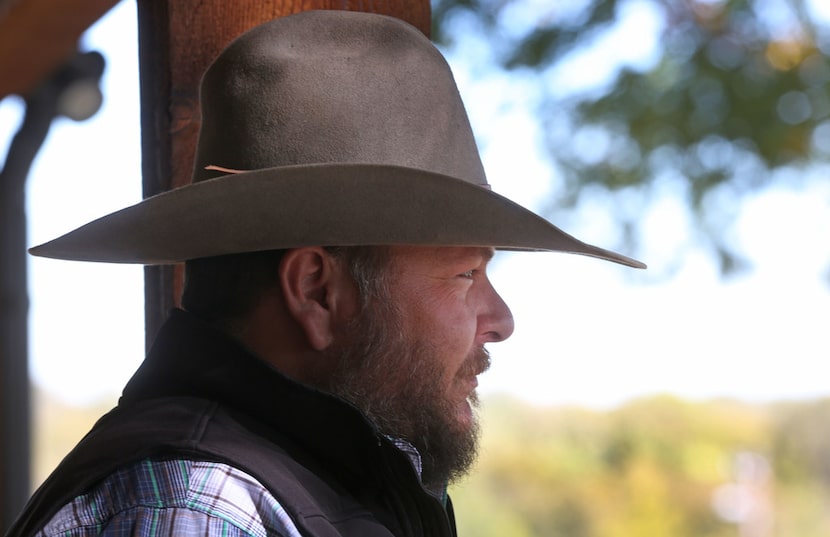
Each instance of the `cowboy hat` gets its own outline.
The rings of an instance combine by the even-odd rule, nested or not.
[[[229,45],[206,71],[201,86],[202,122],[191,184],[155,196],[87,224],[67,234],[30,250],[33,255],[75,260],[154,264],[163,264],[210,256],[315,245],[323,246],[401,244],[488,246],[503,249],[560,251],[588,255],[639,268],[646,266],[627,257],[577,240],[531,212],[489,189],[467,116],[447,62],[423,34],[402,20],[375,14],[326,10],[305,12],[273,20],[248,31]]]

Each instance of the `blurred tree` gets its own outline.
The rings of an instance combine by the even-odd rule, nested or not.
[[[506,397],[487,398],[481,415],[484,422],[481,456],[474,472],[451,490],[457,512],[460,534],[486,537],[507,535],[521,537],[735,537],[739,535],[768,535],[816,537],[830,534],[830,521],[826,506],[830,491],[827,474],[830,446],[826,441],[830,400],[796,402],[770,406],[723,400],[696,403],[667,396],[654,396],[630,402],[616,409],[601,411],[562,407],[537,408]],[[749,527],[756,523],[774,521],[775,532],[751,533]]]
[[[810,477],[817,480],[830,491],[830,436],[828,432],[830,425],[830,400],[825,399],[812,402],[797,403],[781,403],[774,409],[775,423],[773,442],[777,474],[783,481],[796,481]]]
[[[548,152],[560,183],[550,209],[563,210],[599,196],[611,209],[629,251],[638,251],[638,224],[649,203],[668,186],[679,190],[689,209],[690,220],[697,239],[714,253],[725,276],[743,267],[745,260],[724,231],[734,218],[742,196],[776,181],[798,180],[805,169],[830,160],[830,22],[818,14],[819,0],[433,0],[433,38],[449,50],[471,39],[488,51],[488,60],[513,73],[533,78],[537,92],[535,108],[545,135]]]

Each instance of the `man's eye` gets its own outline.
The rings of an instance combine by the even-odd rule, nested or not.
[[[459,275],[460,277],[468,279],[472,279],[477,270],[473,269],[460,274]]]

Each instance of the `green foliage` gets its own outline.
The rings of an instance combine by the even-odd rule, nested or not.
[[[827,505],[830,500],[830,399],[761,406],[728,401],[690,402],[667,396],[636,400],[608,412],[565,407],[537,408],[505,397],[484,400],[482,452],[473,474],[451,489],[462,537],[734,537],[742,535],[734,520],[729,520],[729,496],[720,515],[712,506],[737,489],[753,492],[767,502],[758,514],[769,516],[774,526],[764,537],[818,537],[830,535],[830,517]],[[111,403],[85,408],[68,406],[35,390],[35,485],[39,484]],[[770,475],[763,473],[768,462]]]
[[[830,459],[830,443],[825,442],[829,401],[768,407],[725,401],[693,403],[666,396],[638,400],[608,412],[571,408],[539,409],[507,398],[486,400],[483,416],[484,434],[480,461],[472,475],[452,489],[461,534],[470,537],[506,536],[595,537],[738,537],[735,490],[758,497],[765,507],[752,518],[743,520],[744,525],[774,519],[777,532],[763,535],[812,537],[826,534],[830,527],[824,506],[830,497],[830,483],[822,473]],[[713,507],[719,497],[721,514]]]
[[[489,61],[505,69],[534,73],[542,96],[537,118],[545,128],[549,157],[561,180],[552,209],[572,207],[598,191],[613,195],[615,215],[623,228],[636,231],[641,207],[668,181],[683,192],[702,242],[709,245],[726,274],[743,266],[739,252],[723,236],[724,227],[734,219],[737,202],[745,195],[783,177],[775,172],[787,167],[804,168],[830,158],[830,28],[811,17],[804,0],[575,0],[543,3],[526,0],[433,0],[434,39],[449,48],[462,47],[472,32],[490,47]],[[644,38],[653,46],[638,59],[620,57],[615,65],[603,65],[587,52],[627,47],[625,40]],[[569,82],[568,72],[610,71],[604,80],[565,91],[559,85]],[[657,23],[641,29],[644,36],[616,32],[637,14]]]
[[[774,415],[779,433],[776,437],[773,447],[777,473],[784,482],[798,482],[808,479],[818,479],[825,487],[830,488],[830,409],[830,400],[822,400],[807,404],[782,404],[775,408]]]

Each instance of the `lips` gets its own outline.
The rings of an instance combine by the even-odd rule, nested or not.
[[[476,389],[479,384],[477,377],[489,369],[491,361],[489,354],[486,349],[481,348],[473,352],[472,356],[465,361],[456,376],[456,384],[460,390],[460,395],[473,406],[478,400],[476,393]]]
[[[461,391],[461,395],[466,399],[470,399],[477,400],[476,391],[477,386],[478,388],[478,380],[474,377],[464,381],[460,385]]]

